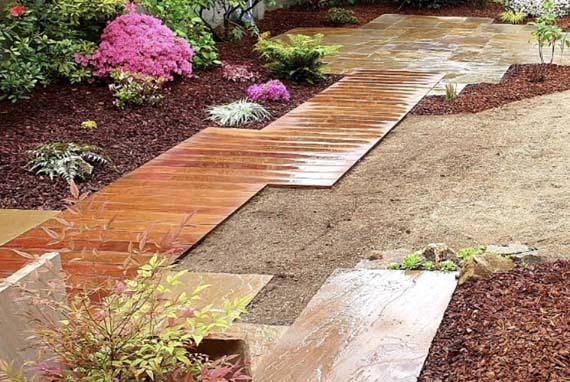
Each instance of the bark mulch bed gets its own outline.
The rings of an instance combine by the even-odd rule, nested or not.
[[[570,261],[558,262],[496,275],[488,279],[462,286],[456,291],[432,346],[431,351],[419,381],[424,382],[531,382],[547,382],[570,381]]]
[[[452,101],[447,101],[444,96],[433,96],[424,98],[413,110],[411,114],[422,115],[439,115],[465,113],[475,113],[504,105],[508,103],[536,96],[570,90],[570,66],[526,64],[522,65],[512,65],[499,84],[491,84],[485,83],[466,86],[456,99]]]
[[[133,170],[204,128],[216,125],[204,119],[208,116],[205,111],[209,105],[228,103],[245,97],[247,87],[252,83],[236,83],[224,80],[219,69],[195,73],[192,79],[173,83],[164,102],[155,107],[146,107],[121,111],[113,106],[111,93],[104,84],[79,86],[59,84],[35,91],[32,100],[18,103],[0,102],[0,179],[0,208],[58,209],[63,207],[62,199],[68,196],[68,185],[61,179],[52,184],[47,177],[34,176],[23,169],[27,161],[26,151],[41,143],[62,142],[73,142],[97,145],[105,149],[117,167],[117,171],[98,167],[89,181],[81,184],[82,191],[96,191],[115,180],[125,173]],[[314,86],[285,82],[294,100],[289,104],[268,104],[274,120],[329,86],[341,77],[330,77],[326,81]],[[272,78],[253,53],[243,54],[251,50],[252,40],[245,40],[237,44],[220,44],[221,57],[228,62],[249,63],[260,75],[259,81],[265,81]],[[81,129],[81,121],[94,120],[98,126],[95,130]],[[257,129],[264,127],[268,122],[244,126],[244,128]]]

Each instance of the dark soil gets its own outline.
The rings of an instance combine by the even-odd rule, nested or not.
[[[92,179],[80,185],[83,191],[95,191],[110,183],[125,173],[131,171],[199,131],[215,124],[204,120],[207,116],[205,109],[210,105],[227,103],[245,97],[247,87],[252,83],[235,83],[222,79],[220,68],[196,73],[192,79],[173,83],[170,87],[165,101],[157,106],[120,111],[112,104],[113,100],[110,92],[104,84],[77,86],[58,84],[34,92],[31,100],[14,104],[7,102],[0,102],[0,179],[0,208],[58,209],[63,207],[62,199],[68,196],[68,185],[61,179],[52,184],[48,178],[35,176],[23,169],[28,159],[25,152],[38,144],[56,142],[74,142],[96,145],[105,149],[117,167],[117,171],[101,168],[96,170]],[[225,61],[233,63],[247,63],[261,75],[258,81],[265,81],[271,78],[256,56],[251,51],[252,40],[245,40],[237,44],[220,44],[220,55]],[[285,82],[293,98],[291,103],[267,105],[274,119],[282,115],[327,87],[340,77],[331,77],[316,86]],[[81,129],[81,123],[86,120],[95,120],[98,126],[96,130]],[[257,129],[264,127],[268,122],[244,126],[244,128]]]
[[[462,286],[457,290],[447,311],[419,380],[423,382],[530,382],[553,382],[570,381],[570,262],[561,262],[495,275],[489,279]]]
[[[570,66],[526,64],[528,65],[512,65],[499,84],[489,84],[485,83],[466,86],[456,99],[452,101],[447,101],[444,96],[425,97],[414,109],[411,113],[419,115],[437,115],[467,113],[475,113],[504,105],[508,103],[536,96],[570,90]]]

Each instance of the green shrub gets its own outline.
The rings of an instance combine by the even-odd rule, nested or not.
[[[114,104],[120,109],[124,109],[128,107],[134,107],[146,105],[155,105],[161,102],[165,98],[161,93],[165,78],[156,78],[139,74],[122,71],[121,69],[116,69],[110,74],[113,82],[108,88],[112,91],[115,99]]]
[[[110,165],[111,161],[102,149],[96,146],[72,143],[54,143],[52,144],[44,144],[37,146],[32,150],[28,151],[30,159],[26,166],[27,170],[37,175],[47,175],[53,181],[56,177],[60,176],[69,183],[73,182],[77,179],[84,180],[90,177],[93,171],[95,165]]]
[[[326,19],[328,23],[335,25],[356,24],[360,23],[354,12],[350,10],[342,8],[338,8],[334,7],[329,9]]]
[[[225,105],[213,106],[208,109],[209,119],[221,126],[240,126],[252,122],[259,122],[267,119],[272,115],[263,106],[257,103],[245,100],[241,100]]]
[[[96,23],[104,23],[109,20],[111,20],[122,14],[129,0],[60,0],[57,2],[61,16],[61,17],[66,20],[72,25],[79,26],[81,25],[86,26]]]
[[[147,13],[162,20],[164,24],[174,31],[176,35],[187,40],[190,46],[194,49],[195,54],[192,64],[197,68],[202,68],[207,67],[213,64],[219,64],[217,52],[212,32],[202,19],[194,9],[196,2],[191,0],[142,0],[141,4]]]
[[[90,71],[76,62],[75,58],[76,54],[88,55],[94,52],[95,46],[94,41],[98,39],[107,19],[115,16],[121,3],[126,0],[19,0],[16,7],[7,7],[5,17],[0,20],[0,99],[8,98],[13,101],[28,98],[28,93],[39,85],[46,85],[57,77],[63,77],[75,84],[91,76]],[[91,4],[73,14],[71,4]],[[114,4],[112,11],[100,4]],[[14,9],[26,11],[12,14]]]
[[[20,297],[36,310],[43,312],[42,319],[31,320],[33,337],[31,341],[40,349],[39,360],[27,362],[26,375],[33,375],[29,379],[15,370],[8,363],[0,361],[0,380],[14,382],[101,382],[232,381],[244,381],[251,380],[244,373],[244,364],[232,357],[223,357],[217,360],[212,360],[196,348],[208,334],[225,330],[243,313],[250,296],[224,302],[223,306],[216,310],[202,301],[201,296],[208,286],[201,285],[188,293],[175,293],[174,288],[182,283],[181,278],[186,272],[173,273],[172,267],[166,266],[165,253],[151,257],[149,262],[138,269],[136,276],[123,281],[111,280],[102,283],[96,291],[98,296],[103,296],[100,303],[94,303],[90,296],[94,291],[84,288],[60,301],[52,297],[65,286],[64,281],[56,275],[52,277],[48,287],[25,289]]]
[[[528,16],[526,13],[522,12],[517,12],[510,10],[505,11],[500,13],[500,18],[502,22],[506,23],[515,24],[519,24],[523,23]]]
[[[267,66],[277,78],[282,79],[300,82],[307,82],[312,84],[325,78],[322,71],[324,64],[322,59],[328,55],[336,53],[341,45],[327,46],[322,45],[324,35],[318,34],[313,37],[310,36],[287,34],[288,42],[277,40],[270,40],[268,35],[262,35],[255,47],[255,50],[260,53],[261,57],[269,62]]]
[[[546,63],[544,49],[550,49],[550,59],[547,63],[552,64],[555,56],[555,51],[558,47],[562,56],[565,47],[570,47],[570,42],[567,38],[567,34],[560,27],[556,25],[557,17],[555,11],[555,5],[551,0],[547,0],[542,3],[542,12],[541,16],[537,18],[535,22],[528,23],[536,28],[531,34],[536,38],[538,45],[538,53],[542,64]]]

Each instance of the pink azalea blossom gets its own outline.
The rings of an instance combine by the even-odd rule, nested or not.
[[[191,61],[195,53],[185,40],[178,37],[158,19],[151,16],[136,13],[136,6],[130,6],[128,9],[130,13],[118,17],[107,26],[102,35],[100,45],[93,55],[86,57],[79,55],[75,56],[76,62],[84,66],[90,66],[94,68],[93,74],[98,77],[105,77],[110,75],[113,70],[120,69],[126,72],[135,73],[171,80],[177,75],[184,77],[192,77],[192,66]]]
[[[283,83],[278,80],[273,80],[263,84],[255,84],[250,86],[247,91],[248,97],[251,101],[261,101],[284,102],[288,102],[291,98],[290,94]]]

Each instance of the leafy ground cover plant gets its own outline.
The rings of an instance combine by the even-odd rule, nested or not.
[[[126,72],[120,69],[117,69],[112,72],[111,76],[113,83],[109,85],[109,89],[113,92],[114,99],[114,104],[120,109],[124,109],[128,107],[134,107],[146,105],[155,105],[159,103],[165,98],[161,92],[165,79],[148,76],[135,73]]]
[[[545,0],[542,6],[543,12],[541,16],[534,22],[528,23],[536,28],[531,34],[536,38],[538,46],[538,53],[542,64],[546,63],[544,52],[545,49],[550,49],[550,59],[548,63],[552,63],[555,57],[555,52],[556,48],[560,48],[561,55],[563,54],[564,48],[570,46],[570,41],[567,40],[567,35],[559,26],[555,25],[557,18],[556,14],[554,12],[554,3],[550,0]]]
[[[356,24],[360,23],[355,14],[352,10],[342,8],[334,7],[329,9],[326,18],[328,23],[335,25]]]
[[[243,64],[235,64],[222,63],[222,75],[224,79],[234,82],[246,82],[254,80],[259,76],[250,70],[250,66]]]
[[[184,77],[190,77],[192,73],[192,66],[191,61],[194,55],[193,51],[185,40],[177,36],[158,19],[148,15],[139,14],[132,6],[129,13],[121,16],[112,21],[105,29],[101,37],[101,43],[93,55],[89,56],[77,55],[77,59],[83,66],[92,66],[94,70],[93,75],[100,77],[107,77],[116,69],[120,69],[126,72],[136,73],[157,78],[161,77],[169,81],[176,75]]]
[[[30,159],[26,166],[27,170],[37,175],[47,175],[52,182],[59,176],[71,183],[78,179],[81,180],[87,179],[93,172],[94,166],[101,165],[111,165],[111,161],[102,149],[96,146],[72,143],[55,143],[39,145],[32,150],[28,151]]]
[[[335,53],[340,49],[341,45],[324,46],[323,43],[324,34],[318,34],[313,37],[302,35],[287,35],[288,41],[272,40],[268,34],[262,34],[254,49],[260,53],[261,58],[268,61],[267,66],[277,78],[301,82],[307,82],[312,84],[323,79],[324,75],[322,71],[324,64],[323,59],[327,56]]]
[[[269,119],[272,114],[261,105],[257,103],[244,100],[240,100],[226,105],[213,106],[208,109],[209,119],[221,126],[240,126],[252,122],[258,122]]]
[[[250,86],[247,91],[248,99],[255,102],[264,102],[268,101],[275,102],[288,102],[291,100],[291,96],[286,87],[281,81],[277,80],[272,80],[262,84],[255,84]]]
[[[414,253],[403,258],[401,263],[390,263],[386,269],[393,270],[423,270],[430,271],[439,270],[445,272],[451,272],[457,270],[457,265],[453,261],[449,260],[441,261],[437,264],[432,261],[427,261],[421,254]]]

